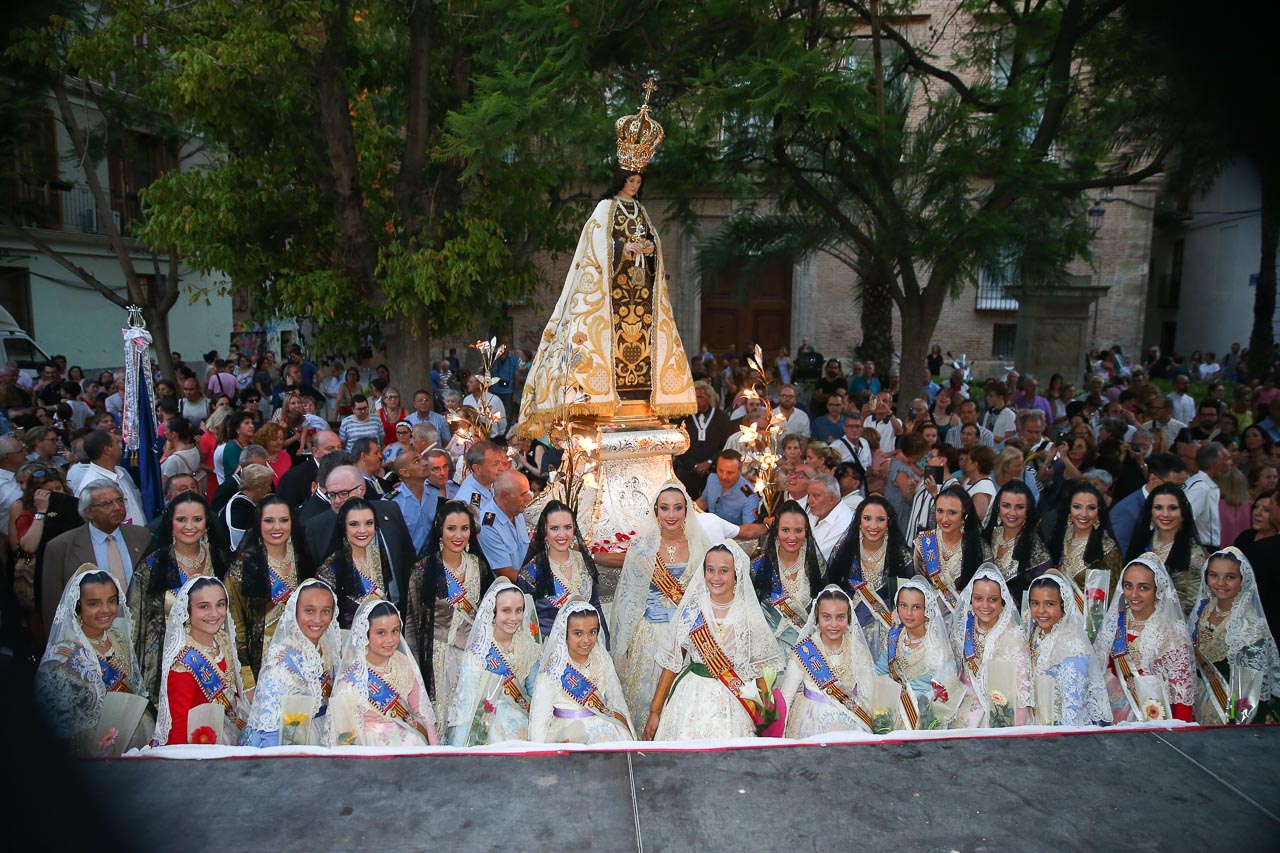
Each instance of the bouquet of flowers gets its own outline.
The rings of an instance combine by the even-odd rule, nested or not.
[[[305,745],[312,742],[310,727],[312,700],[310,696],[289,695],[282,697],[281,706],[280,736],[279,745]]]
[[[625,534],[620,532],[615,534],[614,539],[602,539],[591,542],[590,549],[592,554],[607,553],[625,553],[628,549],[631,540],[637,533],[633,530]]]
[[[1105,569],[1092,569],[1086,571],[1085,613],[1087,630],[1090,641],[1094,640],[1105,616],[1107,608],[1108,591],[1107,587],[1110,579],[1110,571]]]
[[[994,728],[1011,727],[1015,725],[1016,665],[1011,661],[997,660],[987,664],[987,683],[989,702],[989,727]]]
[[[778,672],[772,667],[764,667],[761,676],[752,681],[745,682],[740,691],[740,700],[750,715],[755,728],[757,737],[781,737],[785,724],[786,705],[780,691],[775,686]]]
[[[224,707],[216,702],[197,705],[188,711],[188,723],[189,741],[194,744],[234,744],[234,739],[228,739],[226,732],[226,716]]]
[[[946,727],[948,721],[954,718],[959,709],[965,693],[963,686],[955,675],[945,676],[942,682],[932,679],[930,687],[931,692],[927,701],[919,703],[921,707],[920,730],[942,729]]]
[[[349,694],[331,696],[329,706],[334,746],[355,746],[359,744],[356,733],[356,715],[359,711],[356,706],[356,697]]]
[[[872,695],[872,704],[873,734],[886,734],[900,728],[907,728],[906,723],[902,721],[899,709],[900,685],[891,676],[877,676],[873,684]]]
[[[1160,677],[1142,674],[1136,674],[1133,679],[1133,691],[1138,703],[1138,721],[1160,721],[1170,719],[1171,715],[1166,697],[1164,684]]]
[[[1232,668],[1230,680],[1230,706],[1227,710],[1229,722],[1233,724],[1246,724],[1252,719],[1257,710],[1260,701],[1262,673],[1254,669],[1237,665]]]

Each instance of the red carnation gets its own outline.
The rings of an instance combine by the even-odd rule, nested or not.
[[[217,744],[217,735],[211,726],[202,726],[195,729],[191,734],[190,742],[194,744]]]

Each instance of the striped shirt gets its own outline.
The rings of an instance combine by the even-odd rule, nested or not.
[[[384,437],[383,427],[379,419],[371,417],[364,421],[358,420],[355,415],[349,415],[342,420],[339,430],[339,436],[347,452],[353,452],[353,446],[356,440],[365,437],[373,438],[381,448]]]

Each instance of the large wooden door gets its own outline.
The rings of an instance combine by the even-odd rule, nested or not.
[[[737,270],[728,271],[711,290],[703,290],[701,310],[702,341],[715,353],[740,352],[750,344],[758,344],[770,358],[783,346],[790,347],[792,271],[789,265],[773,264],[764,267],[745,282],[739,282]]]

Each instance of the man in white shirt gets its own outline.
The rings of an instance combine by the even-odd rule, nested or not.
[[[864,425],[861,415],[857,413],[850,413],[845,415],[844,424],[844,436],[830,443],[840,455],[842,460],[848,462],[855,461],[862,465],[864,470],[872,466],[872,452],[869,442],[863,437]]]
[[[120,490],[125,503],[125,514],[124,523],[145,526],[150,519],[143,510],[141,496],[135,484],[119,463],[123,455],[123,445],[119,436],[104,430],[94,430],[85,437],[83,448],[89,465],[75,491],[78,498],[88,485],[100,480],[112,481]]]
[[[462,401],[463,407],[473,407],[478,413],[481,409],[480,399],[487,400],[490,410],[499,417],[489,433],[494,436],[504,435],[507,430],[507,420],[505,407],[499,398],[491,392],[482,392],[479,377],[473,375],[468,380],[467,389],[469,393]]]
[[[854,518],[854,513],[841,499],[840,487],[835,478],[828,474],[815,474],[810,482],[808,511],[815,542],[823,559],[828,560],[849,528]]]
[[[1190,377],[1184,374],[1179,374],[1173,378],[1173,390],[1167,396],[1173,406],[1172,417],[1186,425],[1196,418],[1196,402],[1187,392],[1190,384]]]
[[[778,411],[785,419],[783,430],[783,434],[793,434],[808,437],[810,433],[810,418],[806,413],[796,408],[797,396],[794,386],[790,385],[783,385],[779,390],[779,407]]]
[[[906,431],[903,423],[892,411],[893,402],[891,393],[886,391],[873,396],[864,412],[864,426],[876,430],[880,437],[879,449],[890,455],[896,450],[896,439]]]
[[[1159,449],[1173,453],[1175,447],[1177,435],[1186,427],[1186,422],[1173,417],[1174,403],[1171,397],[1154,396],[1148,403],[1148,407],[1152,420],[1142,424],[1143,428],[1149,431],[1154,435],[1164,435],[1164,445]]]
[[[988,390],[986,394],[987,411],[982,420],[982,426],[992,433],[994,445],[998,448],[1003,446],[1004,442],[1016,432],[1016,415],[1013,409],[1005,405],[1008,399],[1008,389],[1003,383],[995,383]]]
[[[1219,508],[1220,490],[1216,481],[1226,474],[1231,464],[1229,452],[1218,442],[1206,442],[1195,451],[1195,463],[1198,470],[1186,480],[1183,489],[1192,509],[1200,544],[1215,551],[1221,546],[1221,525]]]

